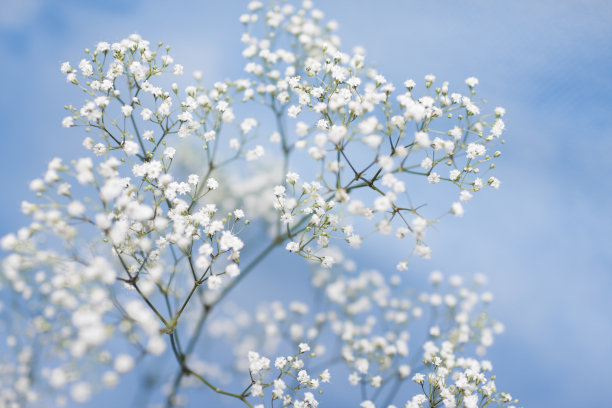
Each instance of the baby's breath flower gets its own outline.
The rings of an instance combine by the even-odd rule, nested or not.
[[[100,41],[74,66],[64,61],[60,72],[89,95],[83,103],[67,105],[62,127],[86,130],[84,156],[66,164],[56,157],[50,161],[43,175],[29,184],[38,201],[22,203],[22,211],[32,222],[2,238],[2,291],[14,297],[16,330],[6,337],[7,361],[0,364],[0,399],[11,406],[33,401],[46,406],[88,402],[99,389],[117,386],[123,374],[136,370],[144,353],[159,356],[168,351],[178,363],[169,374],[175,379],[165,392],[168,405],[182,405],[184,385],[209,385],[219,398],[234,398],[258,408],[267,400],[296,408],[317,408],[316,391],[332,378],[326,367],[318,376],[309,360],[324,355],[347,364],[349,384],[360,387],[362,408],[375,408],[376,395],[387,395],[386,386],[411,377],[411,355],[425,365],[412,378],[424,391],[401,403],[410,408],[434,402],[448,407],[509,404],[511,395],[497,392],[488,361],[470,357],[482,355],[504,328],[483,311],[494,295],[483,289],[484,279],[478,275],[473,282],[435,272],[430,275],[431,289],[415,291],[399,273],[389,277],[375,270],[361,270],[343,248],[364,249],[370,236],[381,234],[401,239],[404,251],[377,254],[392,259],[399,271],[407,271],[413,255],[428,259],[433,253],[426,240],[428,227],[438,223],[431,207],[462,217],[465,203],[487,184],[496,190],[501,183],[492,173],[505,127],[503,107],[483,116],[481,98],[475,99],[476,77],[466,78],[466,95],[452,91],[449,81],[435,86],[436,76],[425,75],[425,90],[411,79],[397,88],[365,58],[365,49],[343,50],[336,34],[337,24],[307,0],[297,6],[287,3],[272,5],[253,0],[239,20],[245,25],[242,54],[246,59],[242,78],[202,84],[200,71],[193,72],[197,84],[182,83],[184,70],[163,43],[153,45],[135,33],[114,43]],[[288,292],[296,296],[287,305],[272,300],[261,306],[249,302],[248,311],[222,301],[247,274],[268,279],[257,272],[278,247],[310,262],[317,307],[303,301],[305,288]],[[221,388],[235,376],[199,355],[202,340],[226,345],[236,354],[235,369],[249,385],[240,394]],[[460,189],[446,202],[426,206],[411,187],[415,178]],[[273,368],[267,355],[286,340],[295,346],[292,355],[276,356]],[[269,126],[262,109],[269,109],[277,127],[261,134],[257,126]],[[122,346],[122,340],[138,351],[138,357]],[[58,393],[53,402],[40,389]],[[414,322],[426,332],[414,335]],[[314,172],[310,181],[303,181],[304,172]],[[53,359],[44,360],[52,348]]]
[[[206,185],[210,190],[214,190],[218,188],[219,186],[219,182],[218,184],[217,180],[211,177],[207,180]]]

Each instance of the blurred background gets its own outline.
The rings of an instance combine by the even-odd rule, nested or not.
[[[439,1],[435,2],[333,0],[314,4],[337,22],[345,51],[359,44],[367,50],[367,60],[397,86],[410,77],[420,83],[425,75],[431,73],[459,88],[470,75],[480,78],[479,95],[488,99],[488,111],[499,105],[506,108],[506,143],[495,174],[503,181],[499,191],[482,193],[466,206],[466,215],[460,219],[446,219],[428,242],[434,251],[433,259],[410,269],[410,273],[426,275],[435,268],[447,273],[471,274],[481,272],[489,276],[488,288],[496,294],[492,312],[507,328],[488,354],[494,365],[499,387],[520,399],[520,406],[603,406],[612,356],[612,216],[612,159],[612,3],[604,0]],[[94,48],[98,41],[117,41],[135,31],[153,43],[161,41],[172,46],[171,55],[190,72],[202,70],[205,85],[222,79],[243,77],[239,17],[247,2],[193,1],[84,1],[0,0],[0,85],[0,171],[5,185],[0,203],[0,236],[18,230],[26,221],[19,210],[21,200],[32,197],[27,183],[45,171],[48,160],[57,155],[67,160],[82,154],[82,133],[61,128],[65,104],[82,104],[83,95],[65,83],[59,68],[63,61],[79,62],[84,48]],[[360,260],[371,267],[392,269],[394,265],[370,258]],[[90,406],[104,406],[110,400],[102,398]]]

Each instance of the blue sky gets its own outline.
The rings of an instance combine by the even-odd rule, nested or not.
[[[611,163],[612,135],[612,4],[603,0],[517,1],[484,0],[423,2],[334,0],[315,4],[339,22],[344,47],[365,46],[368,57],[390,81],[398,84],[409,78],[421,79],[428,72],[459,86],[468,75],[480,78],[479,94],[489,99],[490,107],[506,107],[506,146],[497,168],[503,186],[470,202],[462,219],[446,220],[430,243],[438,256],[422,266],[424,273],[436,268],[449,273],[484,272],[490,277],[489,287],[496,295],[493,313],[506,324],[507,332],[497,340],[490,355],[501,383],[526,406],[593,406],[603,402],[612,355],[612,295],[611,217],[612,199]],[[30,197],[26,184],[45,170],[47,160],[57,155],[68,159],[79,155],[82,135],[60,128],[64,104],[81,102],[81,95],[66,84],[58,66],[65,60],[79,61],[82,50],[102,40],[115,41],[135,31],[153,42],[161,40],[172,46],[172,54],[188,73],[199,68],[210,81],[242,76],[239,37],[242,30],[237,18],[245,2],[75,1],[0,0],[0,39],[2,94],[0,101],[0,170],[5,186],[0,208],[0,235],[16,230],[26,221],[19,213],[20,200]]]

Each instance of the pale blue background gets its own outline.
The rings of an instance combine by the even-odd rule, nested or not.
[[[317,6],[338,20],[345,47],[362,44],[387,78],[398,85],[409,77],[420,79],[429,72],[458,85],[471,74],[480,78],[480,95],[486,96],[492,106],[503,105],[507,110],[505,155],[498,163],[498,174],[503,183],[499,192],[484,194],[469,205],[463,220],[447,220],[430,242],[437,255],[422,273],[435,267],[450,273],[486,272],[496,296],[493,312],[508,328],[490,353],[500,383],[527,407],[607,406],[612,354],[611,192],[612,116],[612,3],[605,1],[586,0],[500,1],[354,1],[321,1]],[[60,128],[64,104],[81,102],[81,95],[66,85],[58,67],[63,60],[79,61],[83,47],[94,47],[99,40],[115,41],[135,31],[153,42],[161,40],[173,46],[172,54],[188,73],[200,68],[209,80],[243,76],[237,17],[246,2],[194,1],[68,1],[0,0],[0,172],[4,186],[0,208],[0,236],[15,230],[25,222],[19,211],[19,201],[30,196],[26,184],[43,173],[48,159],[56,155],[69,159],[79,153],[82,134]]]

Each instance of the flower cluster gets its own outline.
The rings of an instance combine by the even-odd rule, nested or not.
[[[431,251],[423,242],[426,227],[439,219],[423,215],[408,188],[414,175],[424,177],[429,185],[445,181],[459,187],[458,198],[446,207],[446,212],[458,216],[464,213],[463,204],[487,184],[496,189],[501,185],[495,176],[482,177],[495,166],[493,160],[500,156],[500,152],[487,153],[487,147],[499,139],[505,127],[502,117],[506,111],[500,107],[490,114],[481,114],[476,97],[477,78],[466,78],[466,93],[452,92],[448,81],[435,88],[435,75],[426,75],[423,97],[414,95],[418,84],[411,79],[405,81],[401,92],[377,71],[365,65],[364,49],[356,48],[350,55],[341,51],[338,37],[332,34],[336,24],[323,22],[323,12],[313,8],[311,2],[304,2],[298,10],[289,5],[264,12],[259,6],[241,18],[247,29],[242,39],[246,46],[242,54],[249,60],[244,70],[251,75],[261,102],[270,106],[275,113],[287,112],[288,118],[303,119],[296,122],[294,138],[285,130],[279,133],[284,151],[305,150],[310,158],[321,163],[317,182],[319,193],[347,204],[349,213],[371,219],[376,216],[377,231],[388,235],[396,223],[399,236],[406,236],[406,229],[415,236],[414,252],[428,259]],[[291,218],[286,208],[279,204],[283,223]],[[357,198],[359,189],[369,189],[372,193],[361,195],[367,202]],[[266,21],[264,28],[255,27],[261,19]],[[348,241],[354,246],[360,240],[353,238]],[[325,234],[318,236],[315,231],[313,238],[326,238]],[[286,185],[292,184],[288,177]]]
[[[13,290],[27,300],[36,300],[40,306],[33,330],[44,335],[44,341],[62,351],[49,372],[48,381],[53,388],[70,390],[73,400],[88,400],[94,388],[88,383],[115,386],[119,375],[132,370],[135,358],[125,353],[116,363],[108,343],[121,332],[132,345],[132,353],[159,355],[168,347],[163,333],[174,335],[181,315],[197,291],[216,291],[240,274],[240,251],[245,243],[237,236],[246,224],[244,210],[236,209],[226,215],[219,215],[218,206],[209,197],[221,184],[212,175],[218,157],[211,153],[202,175],[190,174],[183,179],[171,172],[177,148],[167,145],[166,139],[176,135],[180,140],[199,130],[207,143],[214,142],[215,129],[232,120],[230,108],[214,109],[212,103],[222,104],[226,88],[219,85],[212,91],[199,95],[194,87],[188,88],[180,109],[172,111],[173,95],[151,84],[152,78],[170,69],[172,57],[151,50],[148,43],[137,36],[110,45],[102,43],[78,64],[78,70],[66,63],[61,66],[69,82],[79,86],[91,97],[80,109],[69,107],[73,114],[62,121],[66,127],[83,126],[98,138],[86,137],[82,144],[92,154],[65,164],[58,157],[51,160],[43,177],[32,181],[30,187],[38,197],[38,202],[22,202],[22,212],[33,219],[29,226],[3,238],[2,249],[13,252],[2,262],[4,278]],[[101,379],[87,378],[92,374],[73,365],[70,358],[92,357],[110,368]],[[199,125],[208,119],[212,129],[204,132]],[[145,98],[149,98],[155,109],[143,106]],[[192,114],[198,106],[201,110],[197,122]],[[180,65],[173,65],[173,74],[181,74]],[[171,307],[169,299],[175,299],[177,306]],[[123,93],[131,95],[126,104]],[[78,193],[90,196],[78,198]]]
[[[7,328],[6,346],[11,352],[0,358],[0,405],[13,407],[34,403],[46,406],[89,401],[97,391],[114,387],[144,360],[176,363],[160,388],[167,407],[185,404],[184,386],[196,386],[254,408],[277,404],[297,408],[317,408],[321,384],[329,381],[334,364],[346,372],[346,385],[360,387],[362,408],[402,401],[408,406],[470,407],[512,403],[509,395],[497,391],[488,360],[479,360],[503,326],[488,317],[485,307],[493,295],[481,291],[482,276],[468,285],[458,276],[431,275],[432,287],[426,290],[406,282],[406,277],[368,270],[355,273],[356,267],[336,246],[340,240],[357,250],[367,236],[379,234],[411,239],[410,250],[391,254],[402,272],[413,254],[429,259],[433,253],[425,240],[428,227],[446,215],[463,216],[465,203],[486,186],[497,189],[501,181],[491,175],[504,129],[504,108],[481,114],[481,102],[476,96],[477,78],[467,78],[464,91],[451,91],[449,84],[427,74],[423,87],[410,79],[397,88],[376,70],[366,65],[363,48],[342,52],[336,24],[306,0],[299,6],[251,1],[241,18],[245,77],[203,86],[201,72],[194,73],[195,84],[177,85],[186,70],[172,58],[168,45],[152,44],[135,34],[115,43],[100,42],[78,62],[60,65],[68,83],[84,92],[85,101],[68,107],[62,126],[83,130],[84,156],[68,161],[53,157],[43,175],[29,184],[36,199],[22,202],[21,210],[31,221],[27,226],[2,238],[0,291],[8,300],[0,305],[0,328]],[[277,247],[313,261],[312,288],[319,301],[315,310],[298,298],[288,304],[269,302],[246,312],[217,308],[246,275],[255,270]],[[459,190],[450,201],[422,208],[430,187],[443,182]],[[214,361],[202,334],[217,344],[232,344],[233,363]],[[404,402],[411,376],[423,392]],[[256,115],[252,105],[261,105],[272,114],[273,124]],[[330,359],[320,368],[310,361],[314,356]],[[264,354],[283,354],[272,363]],[[244,387],[242,392],[227,391],[226,387]]]
[[[286,306],[276,301],[257,312],[255,318],[250,318],[248,312],[232,310],[231,315],[242,316],[238,321],[229,316],[217,318],[211,325],[211,336],[228,340],[243,339],[234,350],[238,356],[247,347],[266,347],[272,352],[285,344],[299,348],[303,341],[311,344],[317,355],[333,360],[340,356],[348,371],[347,383],[362,388],[362,399],[367,406],[381,400],[385,407],[401,398],[400,390],[412,389],[410,379],[426,379],[432,383],[423,401],[420,395],[405,404],[415,408],[421,403],[451,397],[458,403],[444,402],[444,407],[467,406],[477,393],[488,403],[495,401],[502,405],[511,401],[507,394],[498,392],[492,379],[487,380],[483,372],[492,370],[492,364],[486,360],[480,361],[470,355],[481,358],[493,343],[494,336],[504,330],[503,325],[489,317],[486,310],[493,297],[491,293],[483,289],[487,278],[477,274],[471,282],[457,275],[446,277],[437,270],[430,274],[430,288],[418,291],[406,289],[399,274],[388,279],[378,271],[369,270],[355,273],[355,264],[337,251],[333,254],[342,266],[328,269],[318,267],[313,270],[312,283],[323,303],[318,307],[324,311],[313,313],[305,302],[294,301]],[[246,367],[238,367],[238,371],[244,371]]]
[[[291,356],[282,356],[275,359],[274,366],[279,372],[272,381],[266,382],[266,375],[270,370],[270,360],[252,351],[248,353],[249,367],[249,372],[253,380],[248,389],[252,396],[264,398],[264,392],[266,388],[272,387],[272,401],[281,400],[283,406],[292,406],[296,408],[316,408],[319,404],[312,391],[318,390],[321,383],[326,383],[330,381],[330,375],[327,369],[314,378],[304,368],[304,362],[300,355],[306,355],[306,357],[314,357],[315,353],[310,353],[310,346],[306,343],[300,343],[298,347],[299,354]],[[303,395],[299,397],[298,391],[303,391]],[[263,407],[263,404],[255,406]]]

